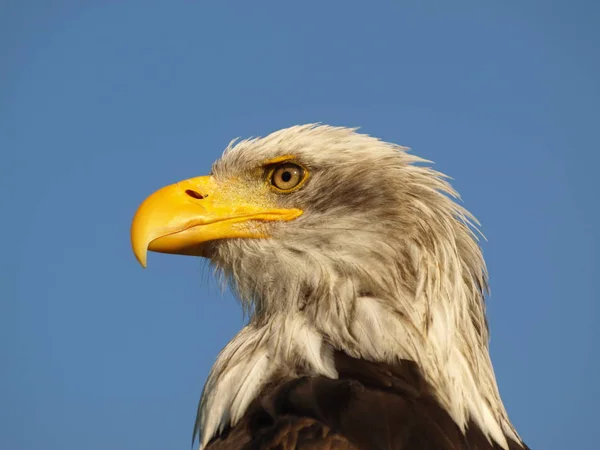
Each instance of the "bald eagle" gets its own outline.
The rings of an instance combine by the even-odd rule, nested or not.
[[[511,423],[500,397],[490,357],[484,299],[487,292],[487,270],[477,240],[477,220],[454,200],[458,197],[443,175],[404,148],[345,128],[311,124],[284,129],[263,137],[230,144],[209,175],[189,179],[160,189],[145,200],[135,214],[131,229],[132,250],[145,268],[148,251],[203,256],[223,275],[249,314],[249,322],[219,354],[203,389],[194,433],[199,435],[200,450],[245,449],[527,449]]]

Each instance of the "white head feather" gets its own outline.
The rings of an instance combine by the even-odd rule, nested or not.
[[[407,153],[408,149],[342,128],[308,125],[283,129],[264,138],[232,143],[213,167],[213,176],[224,183],[233,177],[252,183],[256,168],[266,160],[291,154],[312,172],[308,184],[293,195],[280,196],[283,207],[300,207],[306,212],[294,221],[270,224],[271,239],[227,239],[214,244],[210,261],[225,277],[250,314],[249,324],[222,350],[209,376],[199,406],[200,449],[227,426],[235,424],[271,376],[320,375],[337,378],[332,356],[333,349],[346,351],[350,356],[374,361],[395,362],[403,358],[417,362],[439,400],[462,429],[472,418],[489,438],[507,449],[506,435],[519,441],[500,398],[488,350],[488,331],[485,315],[484,297],[487,287],[487,271],[474,231],[474,217],[454,201],[457,196],[442,174],[418,164],[428,162]]]

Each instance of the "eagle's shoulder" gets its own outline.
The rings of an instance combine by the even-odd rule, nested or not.
[[[438,403],[416,364],[411,361],[402,361],[394,365],[358,360],[338,351],[334,357],[339,379],[332,379],[321,376],[275,381],[267,385],[253,402],[240,422],[210,442],[205,450],[223,450],[236,449],[255,450],[272,449],[289,450],[320,449],[327,450],[390,449],[407,450],[411,449],[427,450],[460,449],[501,450],[499,446],[492,444],[474,423],[470,423],[466,433],[462,432],[444,408]],[[510,450],[523,449],[517,443],[509,442]]]

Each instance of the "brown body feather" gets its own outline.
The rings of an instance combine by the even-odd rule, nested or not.
[[[394,366],[383,363],[374,363],[349,357],[339,351],[335,356],[335,364],[340,378],[307,377],[276,383],[270,383],[254,401],[240,422],[209,443],[205,450],[276,450],[446,450],[501,450],[501,446],[490,442],[474,423],[470,422],[464,434],[447,412],[434,397],[432,390],[414,362],[405,360]],[[526,446],[507,438],[510,450],[528,450]]]

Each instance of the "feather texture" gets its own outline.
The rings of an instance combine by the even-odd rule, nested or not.
[[[206,450],[264,450],[269,449],[292,450],[327,449],[402,450],[500,450],[500,446],[488,439],[474,423],[469,423],[464,434],[436,399],[416,364],[404,360],[395,365],[371,363],[351,358],[338,351],[335,356],[339,378],[335,380],[325,377],[307,377],[279,383],[275,379],[252,404],[243,420],[235,427],[227,430],[207,446]],[[509,450],[524,450],[528,448],[508,438],[507,445]]]
[[[254,224],[268,231],[269,239],[227,239],[212,243],[208,255],[217,271],[228,281],[250,317],[249,323],[220,354],[210,374],[201,399],[196,427],[200,435],[200,447],[221,448],[491,448],[512,449],[521,442],[501,401],[489,355],[484,298],[487,291],[487,271],[477,240],[476,219],[455,201],[458,197],[443,175],[421,164],[426,163],[403,148],[344,128],[310,125],[281,130],[261,139],[257,138],[230,145],[213,167],[212,176],[222,185],[241,183],[258,186],[264,182],[259,168],[267,161],[289,154],[310,172],[310,180],[292,195],[274,195],[272,200],[283,208],[301,208],[305,213],[291,222]],[[293,404],[293,413],[268,411],[268,424],[254,429],[258,405],[266,398]],[[370,426],[381,426],[380,435],[372,436],[360,422],[375,414],[367,411],[381,411],[382,420],[371,419]],[[220,447],[226,436],[242,436],[250,447]],[[334,365],[333,352],[341,352],[354,363],[348,364],[338,357]],[[383,384],[371,386],[372,378]]]

